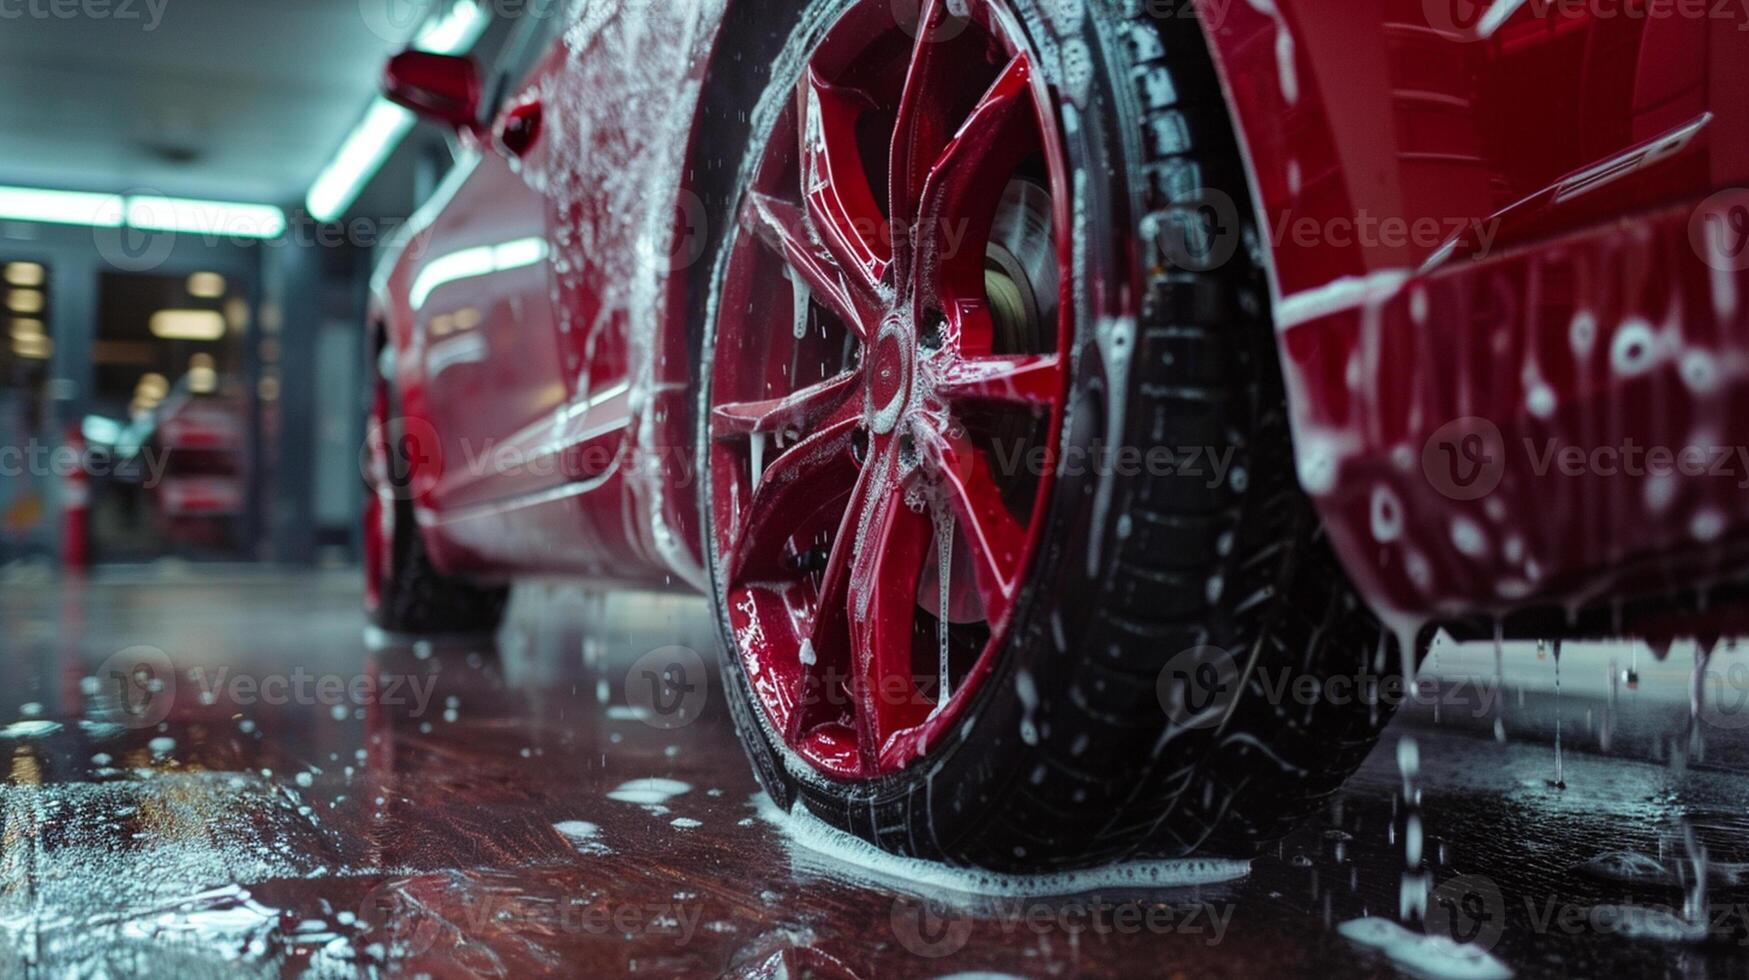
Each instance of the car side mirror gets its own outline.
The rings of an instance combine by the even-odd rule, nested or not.
[[[410,50],[392,57],[384,72],[383,84],[385,96],[391,101],[410,109],[422,118],[447,125],[459,130],[470,130],[477,127],[481,96],[481,85],[478,71],[471,57],[446,55]]]

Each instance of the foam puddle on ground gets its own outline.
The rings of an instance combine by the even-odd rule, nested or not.
[[[601,838],[599,825],[588,821],[576,820],[568,820],[553,825],[554,830],[564,837],[571,846],[581,854],[596,856],[610,856],[614,851]]]
[[[0,975],[103,975],[147,972],[154,965],[169,975],[208,975],[221,962],[226,975],[276,974],[278,958],[291,943],[321,945],[331,938],[252,897],[247,884],[366,873],[349,859],[370,856],[356,843],[323,826],[296,792],[251,773],[138,771],[136,779],[0,786],[0,825],[7,829],[6,846],[0,850]]]
[[[952,866],[890,854],[817,818],[798,801],[791,813],[784,813],[766,794],[756,794],[752,802],[763,819],[780,829],[793,854],[829,874],[861,876],[881,885],[926,892],[929,898],[952,902],[954,895],[972,901],[991,898],[1040,899],[1078,895],[1104,890],[1175,889],[1235,881],[1249,874],[1250,862],[1236,859],[1201,858],[1131,862],[1092,869],[1036,875],[1013,875]]]
[[[1338,926],[1338,932],[1352,943],[1380,951],[1398,968],[1411,975],[1429,980],[1505,980],[1513,976],[1513,970],[1478,945],[1458,943],[1446,937],[1413,932],[1392,920],[1375,917],[1363,917],[1345,922]]]

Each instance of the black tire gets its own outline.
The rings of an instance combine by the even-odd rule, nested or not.
[[[387,474],[392,499],[382,505],[392,508],[392,521],[376,606],[371,615],[373,623],[385,631],[404,634],[473,634],[494,632],[502,622],[508,599],[508,587],[484,587],[440,572],[432,563],[416,522],[412,504],[413,464],[406,456],[408,443],[400,429],[403,420],[398,399],[386,378],[377,381],[385,387]]]
[[[485,588],[439,573],[428,557],[423,539],[416,529],[410,501],[398,500],[395,504],[395,526],[386,578],[374,619],[375,624],[386,631],[405,634],[481,634],[495,632],[502,621],[508,598],[508,588]]]
[[[813,815],[892,852],[1010,871],[1049,870],[1142,855],[1246,854],[1287,832],[1325,800],[1365,757],[1390,714],[1390,705],[1345,694],[1299,700],[1271,696],[1304,676],[1321,692],[1331,677],[1381,679],[1398,671],[1394,644],[1350,589],[1297,482],[1260,244],[1230,117],[1199,26],[1185,18],[1151,19],[1141,3],[1094,3],[1063,24],[1060,5],[1010,0],[1029,28],[1037,56],[1064,78],[1086,79],[1080,91],[1055,93],[1076,102],[1077,125],[1066,128],[1080,219],[1071,404],[1062,436],[1063,447],[1204,448],[1233,462],[1226,479],[1089,467],[1057,476],[1044,536],[998,663],[959,725],[906,770],[853,783],[825,777],[773,740],[730,645],[724,668],[732,715],[762,782],[782,808],[803,804]],[[797,60],[770,38],[781,22],[805,37],[840,0],[804,4],[746,1],[735,21],[760,25],[738,43],[734,69]],[[1131,287],[1142,299],[1139,319],[1113,321],[1090,304],[1125,290],[1084,288],[1088,278]],[[1211,712],[1181,708],[1185,693],[1217,695]],[[1211,676],[1227,682],[1211,692],[1193,688]],[[734,641],[719,607],[725,645]],[[763,145],[754,133],[738,149]]]

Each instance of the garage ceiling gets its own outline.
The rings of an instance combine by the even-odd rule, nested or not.
[[[299,200],[363,111],[376,86],[383,62],[411,32],[410,26],[396,38],[389,23],[367,24],[371,0],[298,0],[294,2],[210,0],[109,0],[110,19],[9,18],[0,23],[0,183],[107,192],[140,191],[187,197],[288,204]],[[8,12],[32,9],[23,2],[8,6]],[[125,3],[133,19],[117,18]],[[39,0],[38,9],[54,10],[53,4]]]

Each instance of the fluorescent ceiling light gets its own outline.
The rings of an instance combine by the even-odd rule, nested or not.
[[[44,324],[40,319],[16,318],[11,321],[10,330],[10,336],[14,339],[37,337],[44,337]]]
[[[210,299],[222,298],[226,290],[226,281],[221,274],[210,272],[196,272],[191,275],[187,281],[186,287],[189,294],[195,298]]]
[[[152,196],[128,197],[127,206],[127,225],[140,229],[190,233],[218,237],[271,239],[279,237],[286,228],[285,217],[280,208],[274,206],[191,200]]]
[[[121,196],[14,187],[0,187],[0,219],[107,227],[118,227],[122,224],[124,205]]]
[[[338,218],[352,203],[414,124],[413,112],[379,97],[372,102],[363,119],[348,136],[339,151],[317,178],[306,197],[306,208],[315,220],[325,222]]]
[[[335,220],[345,212],[415,124],[414,113],[379,96],[372,101],[360,122],[351,131],[332,160],[317,177],[306,197],[306,208],[313,219],[322,222]],[[425,25],[413,38],[411,47],[434,54],[456,55],[469,51],[490,24],[488,16],[474,0],[458,0],[449,9]]]
[[[488,25],[488,17],[474,0],[458,0],[447,11],[421,29],[412,42],[413,48],[431,53],[453,55],[469,50],[478,40]]]
[[[225,335],[225,320],[218,311],[185,309],[172,309],[155,312],[149,322],[150,333],[162,340],[217,341]]]
[[[27,262],[12,262],[5,267],[5,282],[11,286],[41,288],[45,281],[45,270],[40,264]]]
[[[109,195],[16,187],[0,187],[0,219],[117,228],[125,224],[145,230],[180,232],[232,238],[278,238],[286,229],[284,212],[275,206],[148,196]],[[6,267],[9,282],[16,267],[35,265],[31,263],[15,263]]]

